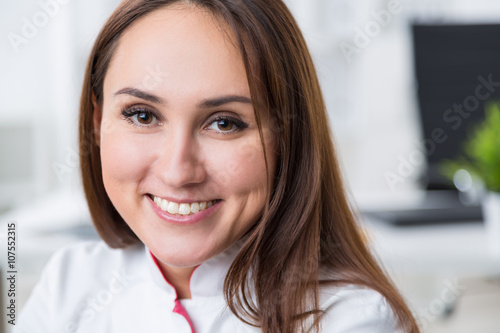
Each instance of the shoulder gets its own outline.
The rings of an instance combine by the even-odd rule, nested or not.
[[[385,298],[378,292],[367,287],[356,285],[345,285],[339,286],[322,287],[320,294],[320,304],[321,308],[324,312],[322,319],[322,330],[328,332],[332,331],[341,333],[346,332],[368,333],[379,332],[389,333],[394,332],[401,332],[397,327],[397,322],[392,309]]]
[[[19,319],[19,325],[16,325],[17,332],[60,332],[65,330],[56,325],[81,322],[85,312],[80,310],[86,308],[90,295],[100,295],[109,296],[109,291],[113,293],[129,285],[135,285],[144,280],[143,276],[147,270],[143,269],[145,252],[144,246],[140,244],[123,249],[112,249],[102,241],[86,241],[70,245],[56,251],[49,260],[43,271],[41,276],[21,312]]]
[[[68,245],[56,251],[52,256],[51,261],[58,260],[71,259],[75,258],[76,259],[90,260],[93,258],[103,257],[110,258],[112,257],[117,258],[132,255],[136,252],[141,251],[144,247],[142,243],[121,249],[116,249],[110,248],[103,240],[93,240],[91,241],[82,241]]]
[[[144,247],[142,244],[133,246],[123,249],[112,249],[107,244],[102,241],[84,241],[61,248],[53,254],[45,268],[42,276],[49,276],[54,280],[58,280],[58,278],[65,280],[69,278],[73,275],[79,276],[79,281],[84,276],[94,277],[113,270],[120,269],[129,266],[135,262],[140,262],[144,252]]]
[[[84,263],[90,265],[87,269],[100,263],[114,261],[129,261],[142,254],[144,250],[144,246],[139,244],[122,249],[111,249],[106,243],[101,240],[97,240],[93,241],[84,241],[66,246],[56,251],[52,256],[47,265],[48,266],[72,266],[70,265],[80,266]]]

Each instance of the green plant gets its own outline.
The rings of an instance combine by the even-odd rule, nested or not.
[[[448,160],[441,165],[441,170],[443,174],[452,179],[456,171],[460,169],[464,169],[480,178],[484,183],[488,190],[495,192],[500,192],[500,101],[488,103],[485,108],[485,120],[474,128],[464,145],[464,155],[452,161]]]

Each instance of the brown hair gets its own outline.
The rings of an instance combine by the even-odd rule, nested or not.
[[[267,176],[276,178],[261,218],[253,228],[226,276],[224,290],[229,308],[243,321],[260,327],[265,333],[305,331],[307,323],[314,322],[313,328],[319,331],[321,314],[319,307],[319,290],[321,285],[360,284],[371,288],[382,294],[391,306],[401,327],[407,332],[419,332],[413,316],[400,295],[367,248],[358,230],[357,219],[347,200],[334,150],[326,109],[312,60],[303,37],[292,15],[281,0],[125,0],[115,11],[101,30],[91,53],[86,70],[81,100],[79,136],[83,184],[92,217],[100,236],[113,248],[122,248],[139,241],[113,206],[105,191],[102,179],[99,148],[94,137],[93,116],[93,94],[97,103],[102,103],[103,81],[121,34],[136,20],[162,7],[181,1],[207,9],[225,21],[234,32],[246,67],[251,94],[256,110],[262,108],[271,112],[279,140],[279,155],[276,174]],[[263,137],[258,112],[255,113],[262,141]]]

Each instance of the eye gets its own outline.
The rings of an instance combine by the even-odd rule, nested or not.
[[[215,131],[220,133],[227,134],[237,132],[242,130],[248,127],[248,125],[242,121],[237,119],[225,116],[221,116],[212,120],[208,128]]]
[[[154,112],[148,109],[141,107],[140,108],[134,107],[131,108],[122,110],[122,114],[125,120],[126,120],[132,125],[138,127],[148,127],[154,125],[163,125],[154,114]]]
[[[224,131],[230,131],[233,127],[234,124],[228,120],[227,119],[223,119],[221,120],[216,121],[218,122],[214,122],[219,130]]]
[[[141,112],[134,115],[138,118],[136,118],[139,123],[148,125],[149,124],[153,121],[153,116],[150,114],[145,112]]]

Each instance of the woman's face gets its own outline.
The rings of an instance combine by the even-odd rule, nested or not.
[[[99,132],[103,178],[106,191],[117,210],[135,233],[163,263],[175,267],[193,267],[218,254],[242,237],[262,214],[268,188],[264,157],[244,66],[232,33],[209,13],[188,5],[173,5],[154,12],[136,22],[122,36],[105,78],[103,108],[96,107],[94,121]],[[261,116],[270,174],[274,175],[276,160],[276,140],[266,110],[256,110]]]

